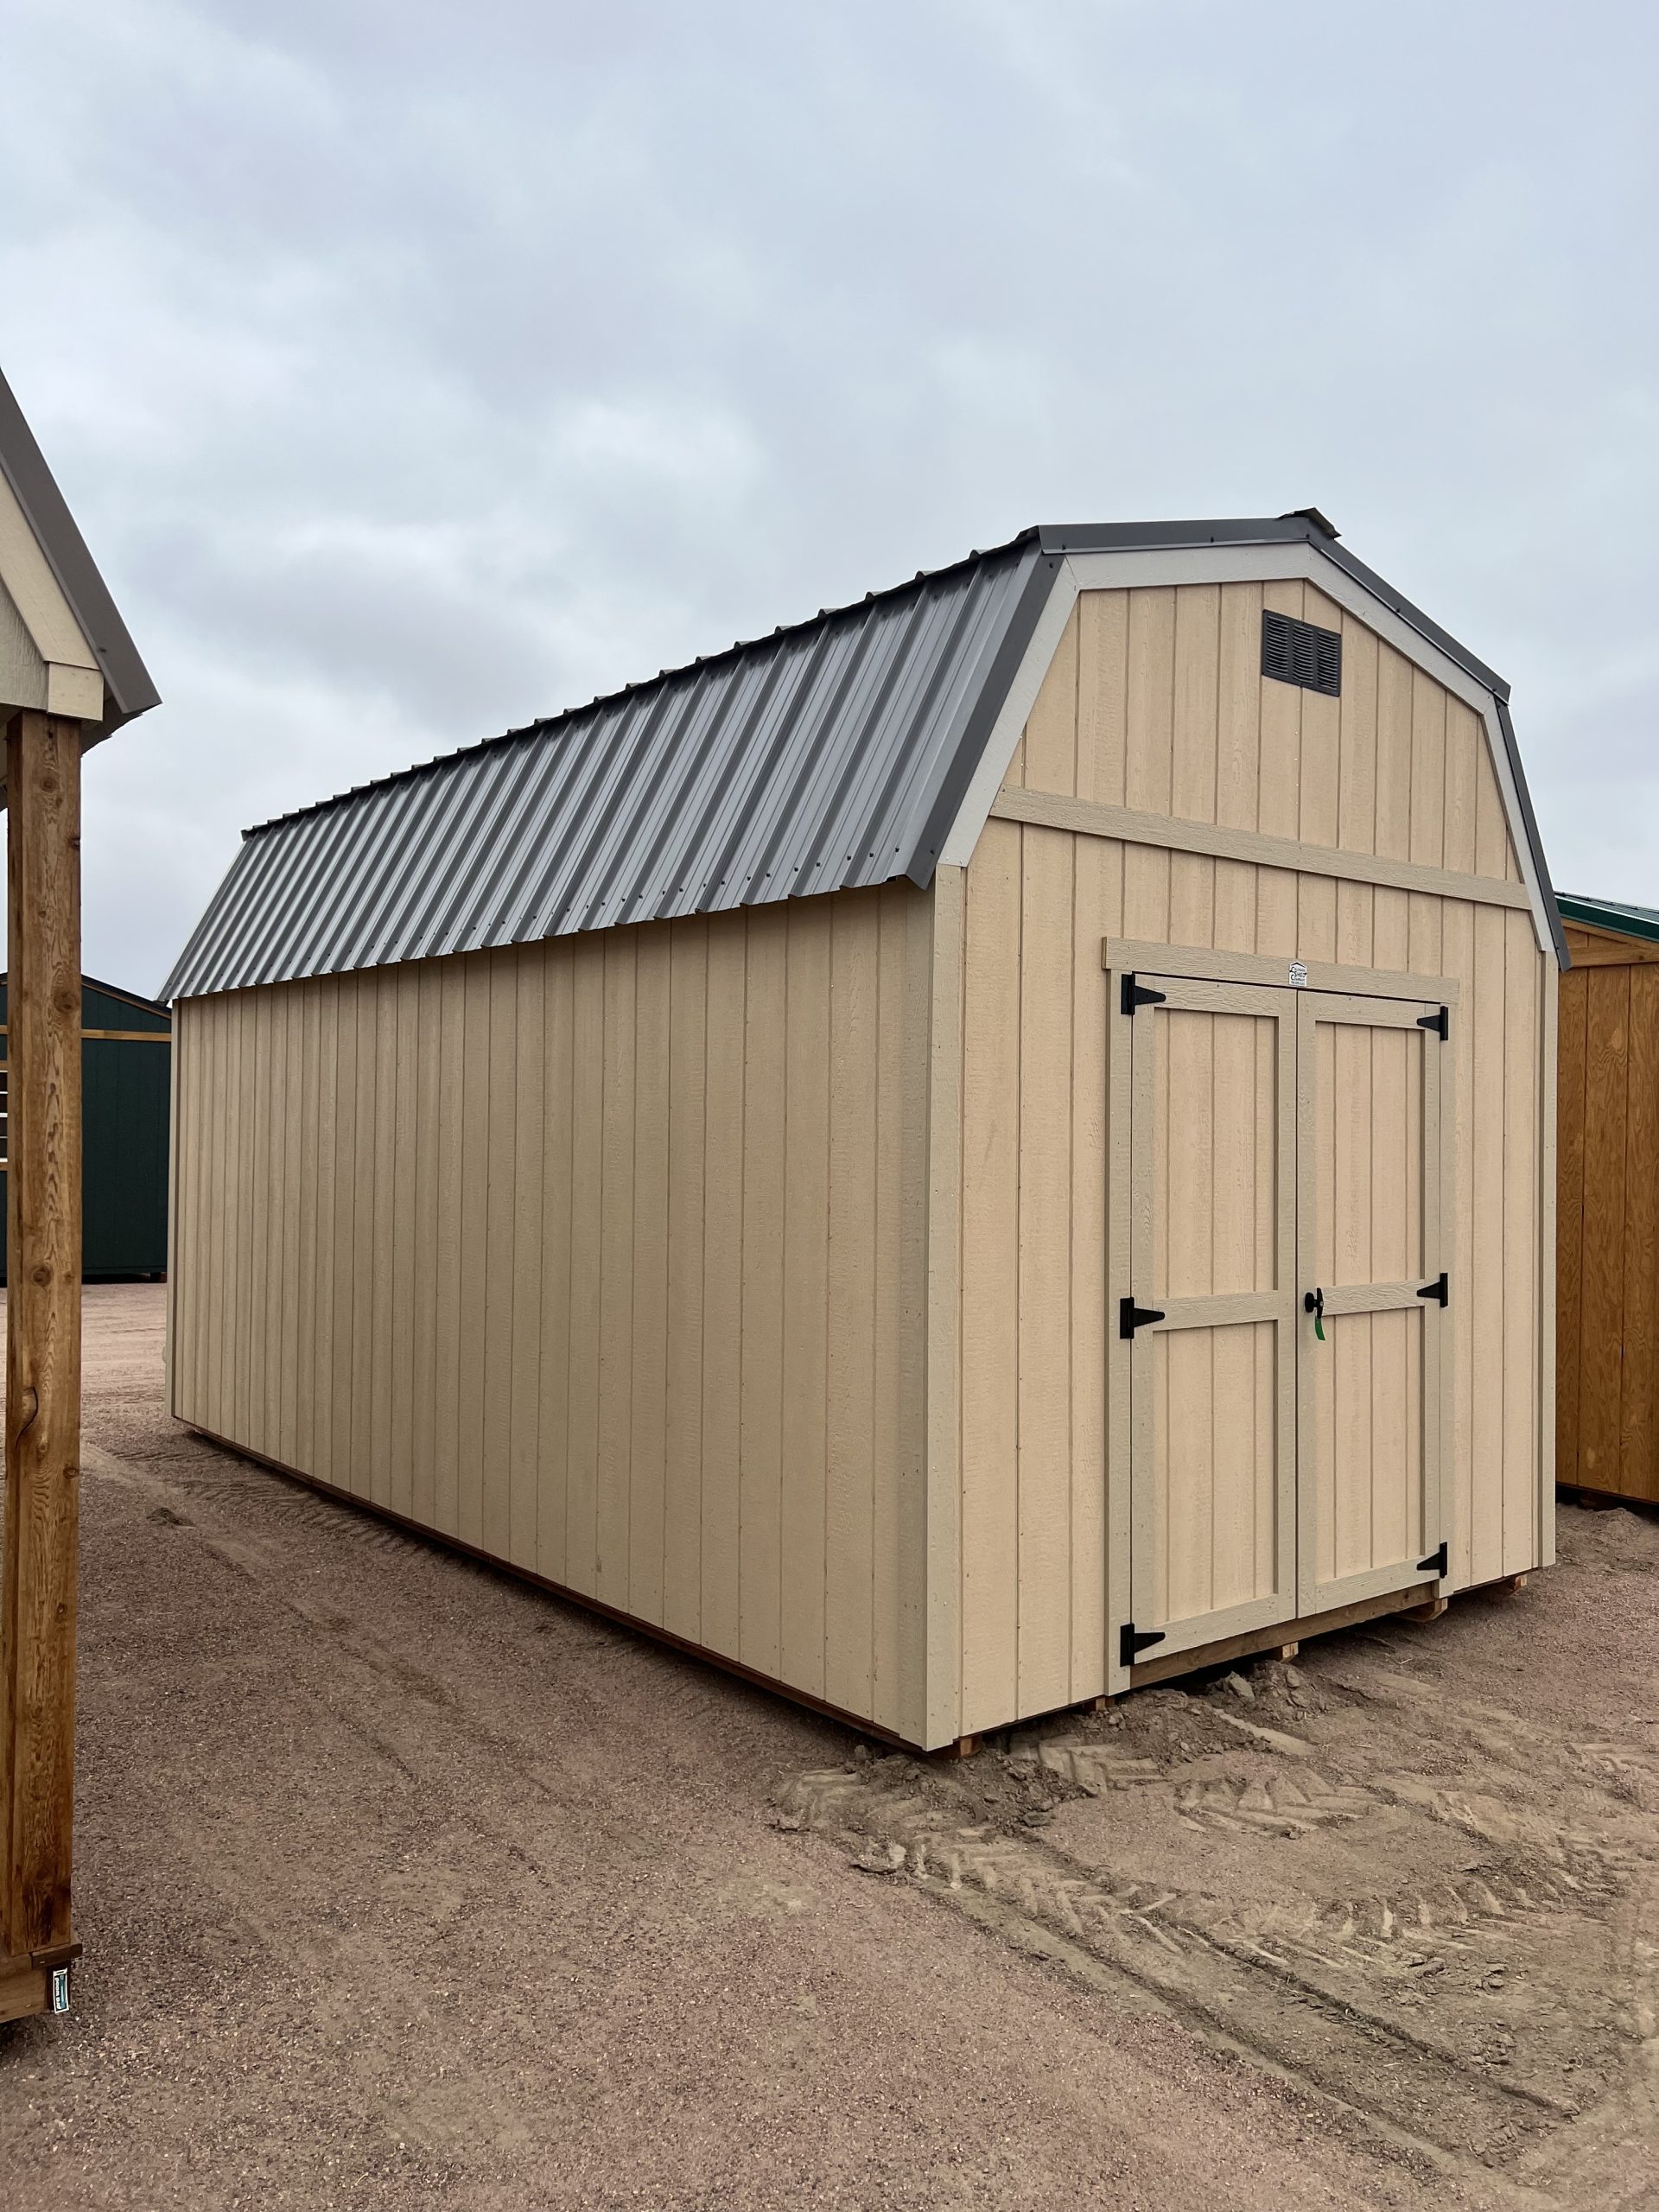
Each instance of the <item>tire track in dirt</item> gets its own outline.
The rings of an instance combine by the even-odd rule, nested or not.
[[[969,1889],[1066,1938],[1179,2012],[1258,2052],[1305,2084],[1374,2115],[1405,2138],[1442,2152],[1485,2153],[1570,2114],[1570,2108],[1526,2087],[1469,2075],[1454,2051],[1401,2029],[1310,1971],[1306,1949],[1235,1919],[1198,1894],[1144,1883],[1102,1884],[1049,1848],[969,1821],[958,1826],[939,1819],[939,1805],[897,1783],[866,1782],[841,1770],[798,1777],[779,1796],[783,1815],[849,1842],[882,1847],[890,1856],[870,1867],[923,1878],[949,1898]]]

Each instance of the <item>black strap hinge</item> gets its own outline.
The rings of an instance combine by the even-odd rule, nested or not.
[[[1122,1013],[1132,1016],[1138,1006],[1166,1002],[1166,994],[1139,983],[1135,973],[1127,973],[1122,977],[1121,1006]]]
[[[1438,1034],[1442,1041],[1449,1041],[1449,1008],[1443,1005],[1434,1014],[1419,1017],[1417,1026]]]
[[[1166,1317],[1162,1309],[1144,1308],[1136,1305],[1132,1296],[1126,1296],[1120,1300],[1120,1338],[1131,1339],[1141,1326],[1161,1321]]]
[[[1434,1300],[1443,1309],[1447,1306],[1449,1296],[1449,1285],[1447,1272],[1443,1270],[1436,1280],[1421,1287],[1416,1294],[1420,1299]]]
[[[1166,1641],[1166,1631],[1138,1631],[1131,1621],[1122,1624],[1120,1632],[1119,1660],[1122,1667],[1127,1669],[1134,1664],[1139,1652]]]
[[[1436,1552],[1417,1562],[1418,1572],[1425,1574],[1432,1573],[1438,1578],[1444,1578],[1448,1571],[1448,1546],[1443,1539]]]

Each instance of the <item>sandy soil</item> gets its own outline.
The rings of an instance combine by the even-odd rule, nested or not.
[[[0,2030],[0,2198],[7,2207],[648,2207],[1108,2205],[1162,2211],[1418,2205],[1659,2207],[1659,1522],[1563,1510],[1561,1567],[1514,1599],[1465,1600],[1429,1627],[1374,1626],[1308,1647],[1294,1670],[1268,1663],[1001,1738],[959,1767],[875,1756],[849,1734],[192,1440],[161,1412],[161,1292],[138,1286],[89,1292],[77,1921],[86,1950],[68,2018]]]

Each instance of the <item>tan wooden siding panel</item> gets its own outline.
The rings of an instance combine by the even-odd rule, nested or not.
[[[667,1392],[668,1255],[671,1090],[671,931],[658,926],[640,932],[635,996],[635,1135],[632,1279],[633,1301],[629,1462],[628,1595],[626,1611],[659,1625],[664,1618]],[[523,1185],[527,1205],[543,1198],[538,1163],[536,1189]],[[533,1459],[525,1484],[533,1495]]]
[[[1218,617],[1218,656],[1216,821],[1222,827],[1249,831],[1259,829],[1260,734],[1262,714],[1261,640],[1262,587],[1251,585],[1222,590]],[[1229,950],[1255,950],[1256,885],[1254,868],[1229,859],[1216,863],[1214,895],[1214,942]]]
[[[871,1551],[874,1522],[874,1286],[876,1260],[875,1160],[878,1084],[875,1037],[880,1018],[880,916],[875,899],[838,902],[832,918],[830,1011],[829,1345],[827,1371],[828,1469],[825,1548],[825,1696],[848,1710],[869,1711],[872,1696],[874,1627]]]
[[[702,1374],[702,1503],[700,1519],[702,1642],[714,1649],[737,1654],[741,1641],[740,1584],[745,1110],[745,963],[720,957],[721,938],[711,925],[709,947],[705,1114]]]
[[[780,1537],[781,1674],[814,1695],[823,1695],[825,1615],[825,1511],[828,1426],[827,1382],[830,1242],[830,917],[817,902],[798,902],[784,910],[788,913],[785,1096],[786,1101],[781,1425],[782,1482]]]
[[[1073,608],[1025,728],[1022,761],[1024,782],[1031,788],[1076,796],[1077,772],[1077,694],[1080,601]]]
[[[1109,804],[1124,804],[1128,719],[1127,651],[1129,594],[1124,590],[1081,593],[1077,602],[1077,738],[1076,797]],[[1259,640],[1254,648],[1259,660]]]
[[[607,931],[603,939],[599,1324],[594,1593],[605,1603],[626,1610],[629,1582],[629,1499],[633,1337],[633,1263],[637,1051],[636,1017],[638,932]]]
[[[540,1384],[546,1192],[544,1178],[546,1101],[544,1065],[547,962],[526,954],[512,963],[512,1003],[501,1011],[513,1024],[513,1142],[512,1156],[511,1313],[507,1325],[510,1359],[505,1384],[509,1402],[507,1459],[505,1555],[517,1566],[535,1570],[539,1549]],[[417,1096],[418,1032],[411,1043],[411,1065],[404,1075],[400,1058],[399,1089]],[[418,990],[419,969],[402,971]],[[400,1221],[413,1210],[400,1206]]]
[[[406,1010],[415,1049],[412,1075],[415,1154],[411,1182],[413,1233],[410,1242],[410,1397],[409,1491],[410,1517],[429,1526],[434,1523],[437,1265],[436,1217],[441,1036],[440,970],[429,963],[414,970],[414,998]],[[302,1465],[303,1432],[299,1433],[293,1454],[283,1454],[290,1464]],[[310,1264],[302,1255],[301,1269],[302,1295]],[[309,994],[295,993],[308,1009]],[[312,1070],[308,1066],[307,1097],[310,1096]]]
[[[760,1673],[775,1676],[779,1670],[781,1569],[783,1302],[785,1184],[787,909],[777,904],[749,912],[743,1059],[744,1116],[741,1342],[741,1408],[739,1538],[740,1656]]]
[[[480,1536],[482,1548],[496,1557],[511,1557],[510,1484],[515,1275],[513,1265],[517,1096],[516,1059],[518,1022],[516,959],[511,957],[492,963],[487,976],[486,1101],[480,1124],[484,1166],[482,1423],[480,1459]]]
[[[1262,832],[1294,840],[1300,836],[1302,715],[1309,695],[1294,685],[1262,679],[1257,798],[1258,827]],[[1280,869],[1262,869],[1256,874],[1256,950],[1292,958],[1297,950],[1298,887],[1296,876]],[[1300,582],[1273,582],[1263,586],[1263,607],[1300,620],[1303,615],[1304,588]]]
[[[1130,595],[1126,652],[1127,740],[1124,804],[1140,811],[1169,814],[1173,773],[1173,674],[1176,594],[1172,588],[1135,592]],[[1154,849],[1133,850],[1125,860],[1125,899],[1135,933],[1158,939],[1169,937],[1170,855]]]
[[[434,1393],[434,1527],[451,1535],[459,1534],[461,1474],[463,1444],[461,1427],[461,1376],[463,1292],[461,1265],[461,1230],[465,1138],[463,1116],[467,989],[466,963],[453,959],[441,963],[438,973],[438,1025],[435,1050],[439,1063],[438,1130],[435,1216],[436,1351]]]
[[[181,1145],[175,1330],[180,1411],[220,1434],[889,1726],[922,1727],[925,1251],[931,930],[925,893],[887,890],[294,985],[186,1005],[178,1027]]]
[[[709,925],[701,919],[676,926],[671,934],[670,1088],[671,1091],[668,1216],[668,1307],[666,1322],[664,1624],[673,1633],[702,1643],[701,1570],[704,1348],[703,1333]],[[549,1166],[550,1200],[569,1185],[556,1166]],[[543,1480],[556,1488],[556,1478],[543,1459]]]
[[[569,1484],[569,1389],[575,1288],[572,1272],[575,1166],[575,956],[568,943],[547,956],[543,965],[541,1294],[537,1387],[537,1474],[536,1571],[556,1582],[567,1581],[568,1536],[566,1505]]]
[[[603,1243],[605,971],[601,941],[600,957],[577,958],[574,963],[570,1301],[566,1393],[567,1418],[564,1583],[585,1595],[597,1595],[600,1380]]]

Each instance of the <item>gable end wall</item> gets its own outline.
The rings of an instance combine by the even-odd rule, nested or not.
[[[1110,937],[1460,979],[1455,1078],[1454,1361],[1450,1589],[1529,1568],[1551,1556],[1550,1492],[1553,1253],[1541,1189],[1553,1181],[1554,961],[1540,950],[1479,716],[1315,588],[1297,580],[1082,592],[964,875],[960,1122],[960,1731],[1083,1701],[1108,1688],[1108,1307],[1120,1289],[1106,1249],[1108,1015],[1102,943]],[[1331,699],[1261,677],[1263,606],[1342,632],[1343,696]],[[1206,852],[1055,825],[1095,808],[1196,824]],[[1306,869],[1244,858],[1261,835],[1311,848]],[[1450,897],[1426,887],[1447,870],[1480,896]]]

